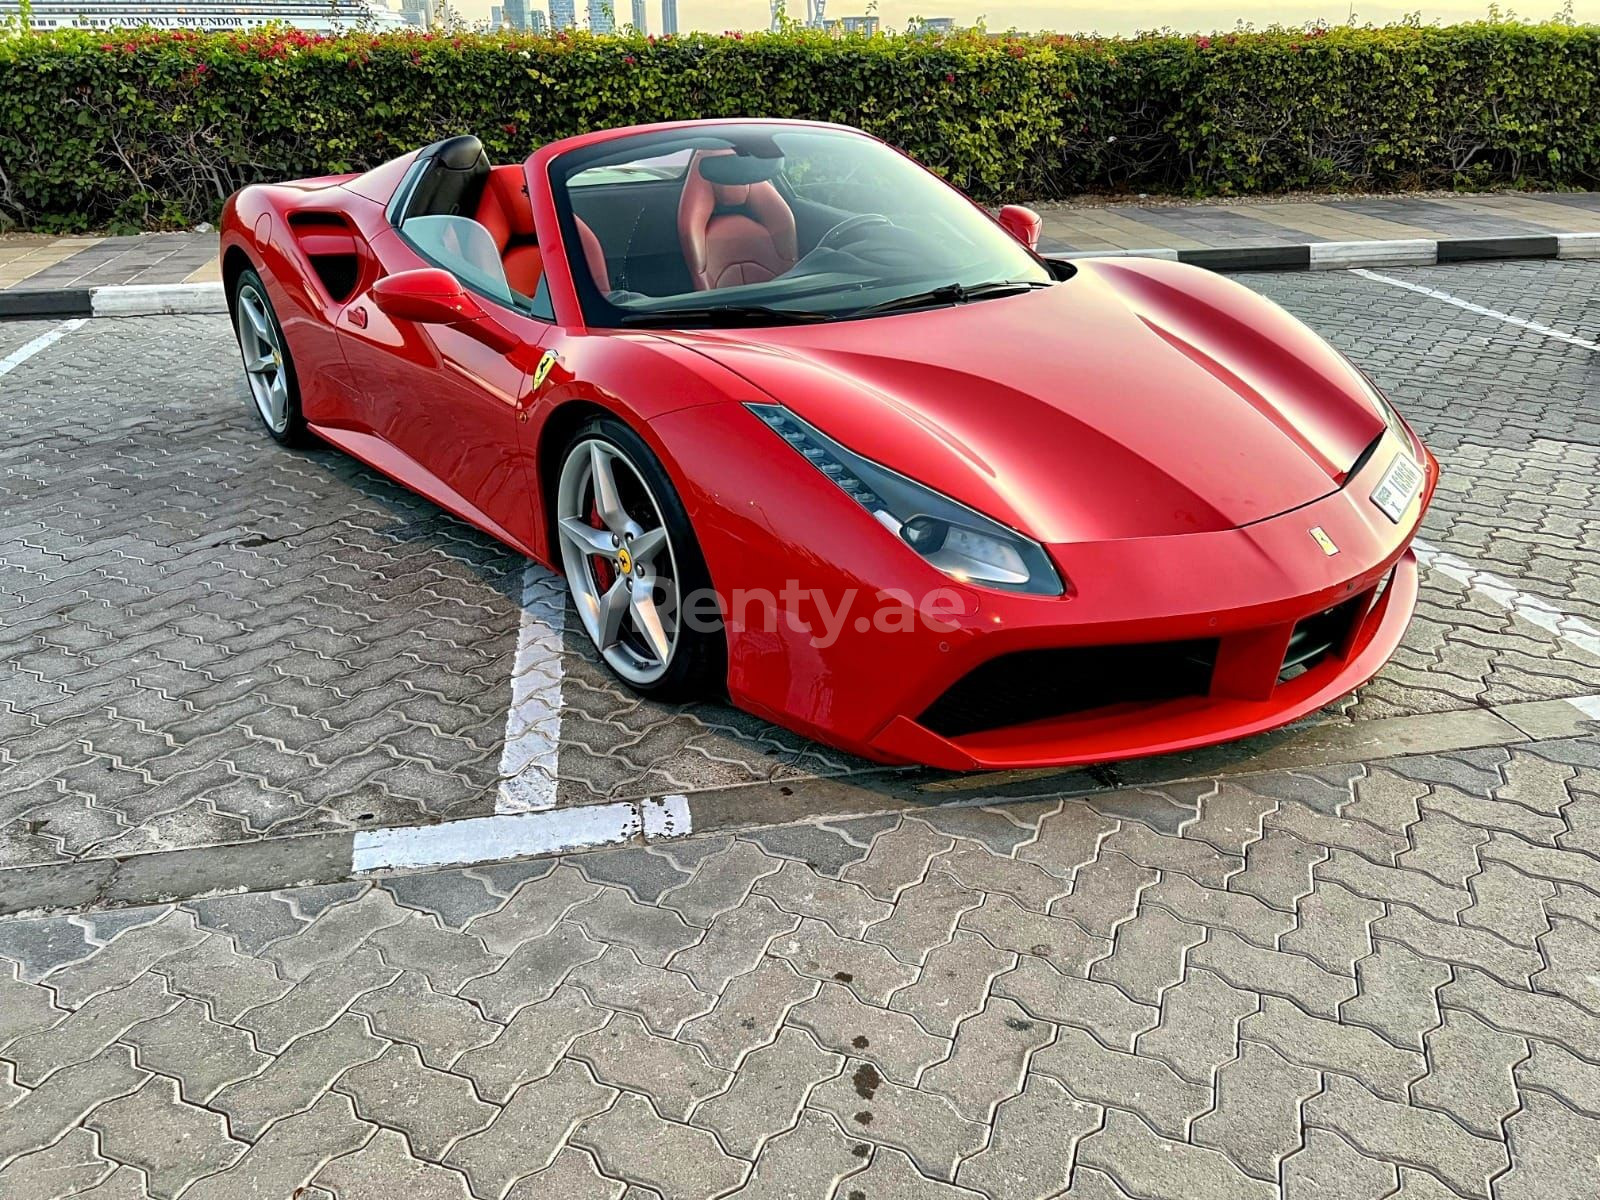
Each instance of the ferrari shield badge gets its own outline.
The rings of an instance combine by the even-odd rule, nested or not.
[[[1309,529],[1309,534],[1327,556],[1333,556],[1339,552],[1338,546],[1328,534],[1319,526]]]
[[[541,358],[534,371],[531,382],[533,391],[537,391],[544,383],[557,360],[557,354],[552,350],[547,350]]]

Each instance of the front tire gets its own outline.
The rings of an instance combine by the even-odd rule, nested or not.
[[[608,666],[637,692],[661,700],[692,700],[715,696],[724,689],[726,674],[725,638],[720,624],[685,618],[684,605],[693,595],[711,595],[710,577],[679,495],[656,456],[632,429],[614,418],[597,418],[580,427],[564,450],[553,499],[554,531],[571,598],[587,633]]]
[[[254,269],[245,269],[236,283],[230,306],[249,389],[258,414],[270,435],[283,446],[303,445],[307,440],[307,431],[301,407],[300,394],[292,357],[263,282]]]

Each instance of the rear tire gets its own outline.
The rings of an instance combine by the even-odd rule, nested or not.
[[[309,439],[301,407],[300,391],[292,357],[264,284],[255,269],[245,269],[236,282],[230,304],[236,338],[239,344],[249,391],[258,415],[271,437],[284,446],[304,445]]]
[[[682,622],[685,598],[710,594],[711,580],[686,510],[666,471],[644,440],[623,422],[609,417],[592,419],[578,429],[562,453],[560,471],[552,486],[553,539],[558,546],[570,596],[588,635],[611,670],[637,692],[659,700],[684,701],[720,697],[726,686],[726,641],[720,620],[712,630],[705,621]]]

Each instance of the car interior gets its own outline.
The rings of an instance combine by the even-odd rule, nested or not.
[[[852,212],[799,197],[775,179],[752,177],[751,160],[728,149],[689,150],[676,170],[658,177],[626,178],[568,187],[586,262],[602,296],[618,291],[667,296],[767,281],[792,269],[802,256],[800,246],[812,246]],[[408,194],[396,197],[396,223],[422,216],[468,217],[487,229],[498,249],[508,286],[524,298],[536,295],[543,272],[543,253],[537,242],[523,164],[492,166],[478,138],[465,134],[425,148]]]

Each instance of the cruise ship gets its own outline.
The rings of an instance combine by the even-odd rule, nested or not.
[[[29,23],[34,30],[82,29],[95,30],[142,26],[164,29],[226,30],[247,29],[278,23],[318,32],[334,32],[361,29],[383,32],[416,28],[416,23],[405,14],[388,9],[378,0],[186,0],[164,3],[154,0],[34,0],[29,6]],[[17,21],[22,11],[18,0],[0,0],[0,23]],[[416,19],[420,21],[421,5],[414,6]]]

